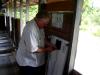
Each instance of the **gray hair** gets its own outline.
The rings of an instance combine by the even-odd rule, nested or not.
[[[50,15],[46,12],[39,12],[37,13],[35,18],[39,19],[44,18],[50,18]]]

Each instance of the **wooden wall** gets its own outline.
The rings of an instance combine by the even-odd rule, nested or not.
[[[62,74],[67,75],[68,75],[69,65],[71,53],[71,50],[73,38],[74,27],[76,14],[76,10],[77,0],[69,0],[61,1],[57,0],[59,1],[56,0],[56,2],[47,3],[45,6],[46,6],[46,11],[50,13],[50,14],[57,13],[62,13],[64,15],[63,20],[63,26],[64,27],[60,28],[53,27],[51,21],[46,30],[46,34],[47,36],[51,35],[55,35],[64,39],[68,41],[69,41],[69,47],[68,54],[66,60],[65,68],[64,69],[64,73]]]
[[[61,29],[53,27],[52,28],[52,24],[49,24],[49,25],[46,30],[47,34],[48,35],[49,35],[53,34],[58,36],[68,41],[71,41],[72,40],[74,25],[74,23],[75,19],[74,21],[75,15],[75,9],[76,5],[75,7],[75,1],[73,0],[68,0],[64,1],[59,1],[61,2],[57,1],[59,2],[47,3],[46,6],[46,11],[50,13],[50,14],[55,13],[60,13],[64,14],[63,21],[63,28]]]
[[[20,19],[14,18],[12,18],[12,29],[11,36],[14,41],[14,42],[16,46],[17,48],[18,46],[18,45],[20,38]]]
[[[47,3],[46,10],[49,11],[73,11],[74,10],[74,6],[75,4],[74,0],[64,0],[66,1],[61,1],[49,3]]]

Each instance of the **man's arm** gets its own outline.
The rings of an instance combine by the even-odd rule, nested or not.
[[[35,52],[50,52],[54,50],[52,47],[48,47],[46,48],[37,48],[39,49]]]

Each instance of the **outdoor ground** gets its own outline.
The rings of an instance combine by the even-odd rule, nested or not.
[[[78,48],[77,53],[75,65],[75,69],[84,75],[100,75],[100,37],[96,37],[92,35],[88,32],[86,32],[80,31],[79,36],[79,40],[77,50]]]

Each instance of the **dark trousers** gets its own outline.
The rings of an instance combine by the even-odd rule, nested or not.
[[[19,66],[20,74],[21,75],[45,75],[45,66],[43,65],[44,66],[36,67],[24,66]]]

